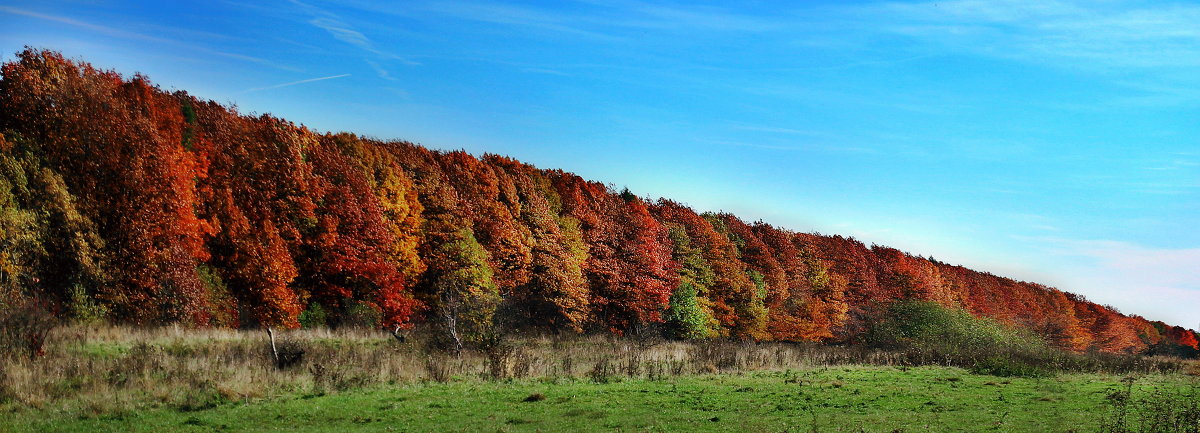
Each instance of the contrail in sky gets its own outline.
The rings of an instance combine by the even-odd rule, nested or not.
[[[351,75],[350,73],[345,74],[323,77],[302,80],[269,86],[249,89],[241,93],[248,93],[257,91],[273,89],[291,86],[301,84],[325,80],[347,77]]]

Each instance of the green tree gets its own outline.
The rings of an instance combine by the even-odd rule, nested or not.
[[[454,233],[451,241],[440,246],[432,259],[442,271],[432,285],[436,296],[434,309],[457,350],[461,350],[465,343],[478,343],[493,325],[493,316],[500,301],[499,293],[493,278],[493,273],[488,264],[488,254],[469,228],[463,228]]]
[[[689,339],[707,338],[717,336],[719,323],[713,316],[708,306],[710,302],[706,296],[715,279],[713,271],[704,258],[701,250],[693,246],[684,228],[678,224],[670,224],[668,234],[673,246],[673,259],[679,263],[679,284],[672,294],[669,303],[669,308],[665,316],[669,330],[676,338]]]
[[[27,189],[28,185],[23,172],[14,169],[16,165],[14,160],[6,155],[0,154],[0,304],[0,308],[11,308],[15,306],[6,304],[31,294],[36,283],[39,266],[45,259],[46,252],[41,242],[39,222],[36,212],[20,205],[16,192]]]
[[[101,252],[104,242],[96,232],[95,224],[77,210],[76,199],[68,190],[61,175],[44,166],[36,145],[14,134],[11,140],[0,135],[0,229],[0,290],[11,300],[22,294],[62,307],[76,319],[92,322],[103,317],[106,309],[93,299],[97,289],[106,283]]]

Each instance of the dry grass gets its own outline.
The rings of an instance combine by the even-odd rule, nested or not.
[[[406,363],[408,356],[395,356],[404,349],[395,344],[389,345],[390,336],[380,333],[353,330],[339,331],[296,331],[287,333],[283,344],[304,346],[306,361],[287,369],[276,369],[272,363],[266,333],[228,330],[201,330],[172,327],[144,329],[117,327],[88,328],[69,327],[55,330],[48,340],[45,356],[32,359],[25,357],[7,357],[0,365],[0,404],[12,407],[27,407],[78,412],[82,415],[108,413],[140,407],[168,405],[185,410],[199,409],[222,402],[277,395],[284,393],[317,391],[327,388],[336,389],[391,380],[417,378],[419,372]]]
[[[170,407],[180,410],[200,410],[228,402],[298,394],[318,395],[374,385],[465,380],[506,380],[511,378],[582,379],[604,382],[630,377],[655,379],[680,375],[790,369],[847,364],[914,365],[914,354],[812,344],[717,341],[690,342],[626,339],[601,336],[531,336],[509,339],[487,351],[466,351],[456,354],[433,349],[432,333],[416,331],[402,344],[384,331],[345,328],[285,331],[279,334],[280,349],[304,352],[296,364],[280,369],[273,363],[266,332],[217,329],[98,327],[73,326],[55,329],[47,339],[44,356],[32,359],[26,356],[0,356],[0,411],[45,410],[84,417],[101,416],[148,407]]]
[[[1200,377],[1200,361],[1188,361],[1182,369],[1183,374]]]
[[[139,408],[164,406],[194,411],[221,403],[299,393],[321,394],[374,385],[455,380],[501,380],[511,378],[591,378],[601,382],[620,377],[661,377],[685,374],[790,368],[858,362],[889,364],[889,353],[844,350],[816,345],[720,342],[695,343],[618,339],[599,336],[543,336],[509,339],[501,348],[485,352],[471,351],[455,354],[429,349],[433,344],[419,331],[402,344],[386,332],[362,329],[293,330],[280,333],[280,350],[302,350],[304,355],[292,367],[276,368],[265,332],[216,329],[101,327],[72,326],[54,329],[47,340],[44,357],[8,356],[0,360],[0,409],[9,410],[43,409],[95,416]]]

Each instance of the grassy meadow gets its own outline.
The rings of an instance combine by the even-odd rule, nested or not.
[[[1031,432],[1190,431],[1186,421],[1200,419],[1195,365],[1144,362],[1120,372],[1067,372],[997,376],[917,358],[911,353],[822,345],[718,341],[678,342],[589,336],[518,338],[494,348],[453,354],[429,348],[435,344],[418,331],[401,343],[385,332],[358,329],[286,331],[279,337],[280,352],[304,352],[294,364],[281,367],[273,364],[266,333],[249,331],[74,326],[54,329],[43,357],[8,356],[0,367],[0,431],[27,432],[84,431],[394,431],[401,432],[492,431],[799,431],[806,432],[1027,431]]]
[[[120,431],[125,432],[200,431],[330,431],[465,432],[488,431],[668,431],[859,432],[931,431],[1084,432],[1098,431],[1108,410],[1103,404],[1107,395],[1122,388],[1119,377],[1075,373],[1049,379],[1012,378],[1004,379],[970,374],[959,368],[937,367],[900,368],[872,366],[815,367],[802,370],[680,376],[661,379],[625,379],[602,383],[584,379],[529,379],[506,381],[465,381],[378,386],[338,393],[298,393],[251,403],[229,402],[202,409],[160,408],[81,417],[55,413],[16,417],[13,431]],[[1176,376],[1142,377],[1135,385],[1138,390],[1185,387],[1187,382]]]

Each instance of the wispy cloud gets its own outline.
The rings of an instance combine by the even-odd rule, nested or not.
[[[352,75],[347,73],[338,75],[323,77],[307,79],[284,83],[275,85],[253,88],[246,90],[240,93],[249,93],[258,91],[274,89],[292,86],[302,84],[320,81],[342,78],[351,76]]]
[[[176,42],[169,40],[152,36],[90,23],[66,17],[41,13],[7,6],[0,6],[0,12],[40,19],[64,24],[93,31],[104,35],[122,38],[152,42],[169,43]]]
[[[297,69],[285,65],[281,65],[262,58],[217,50],[206,47],[165,38],[143,34],[91,23],[64,16],[47,14],[6,6],[0,6],[0,12],[40,19],[68,25],[108,36],[125,39],[171,45],[184,48],[198,52],[250,62],[290,71],[297,71]]]
[[[695,33],[701,31],[744,32],[758,32],[783,29],[788,23],[775,17],[750,15],[719,7],[668,5],[638,1],[601,1],[585,0],[576,3],[570,8],[549,8],[510,3],[466,1],[440,2],[436,1],[406,3],[401,7],[390,6],[376,2],[358,2],[356,7],[377,12],[408,16],[431,14],[462,20],[511,27],[520,32],[549,32],[599,41],[618,42],[644,37],[646,31],[670,31]]]
[[[781,18],[750,15],[719,7],[695,5],[682,6],[636,1],[620,1],[603,3],[633,16],[629,19],[611,21],[610,25],[649,29],[662,29],[695,31],[700,30],[746,32],[763,32],[784,29],[789,25]]]
[[[536,30],[617,41],[643,37],[646,31],[685,31],[700,38],[711,32],[737,32],[752,33],[781,32],[795,35],[796,42],[837,34],[832,40],[870,42],[864,35],[900,35],[941,50],[964,51],[982,55],[1045,62],[1058,65],[1093,69],[1114,68],[1185,67],[1200,66],[1200,5],[1116,1],[1104,2],[1064,0],[938,0],[919,2],[889,2],[850,6],[814,7],[810,6],[774,7],[760,13],[723,7],[653,3],[634,0],[582,0],[570,8],[548,8],[522,4],[468,1],[407,3],[402,7],[359,2],[354,7],[376,12],[413,17],[432,14],[464,20],[516,27],[523,31]],[[834,66],[838,68],[887,64],[925,58],[934,54],[919,50],[916,55],[901,59],[865,60]]]
[[[374,53],[380,53],[372,45],[369,39],[361,33],[353,29],[348,25],[340,21],[326,17],[311,19],[309,23],[330,33],[334,38]]]
[[[353,26],[342,20],[339,16],[321,8],[296,0],[291,0],[291,3],[297,6],[311,18],[306,23],[325,31],[335,39],[364,51],[381,60],[397,61],[407,65],[419,65],[420,63],[378,48],[372,40]],[[368,59],[364,59],[380,78],[391,79],[390,73],[378,63]]]
[[[877,26],[878,31],[903,35],[926,43],[982,55],[1035,61],[1060,66],[1102,71],[1121,68],[1193,67],[1200,64],[1200,5],[1152,3],[1036,0],[941,0],[917,3],[889,3],[857,9],[860,14]]]
[[[368,64],[376,73],[379,77],[388,80],[395,80],[388,71],[384,68],[378,63],[369,59],[364,59],[364,62]]]
[[[526,30],[539,30],[605,40],[618,40],[618,37],[596,29],[591,29],[589,23],[581,16],[530,7],[490,2],[447,2],[426,4],[420,7],[425,11],[457,19],[493,24],[522,27]],[[384,11],[397,12],[391,9],[375,9]]]

